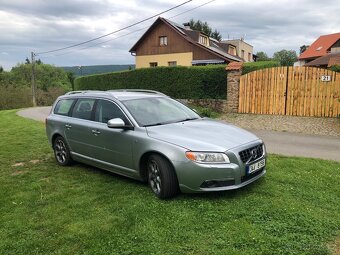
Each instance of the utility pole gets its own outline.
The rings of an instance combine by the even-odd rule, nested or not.
[[[32,70],[31,82],[32,84],[32,100],[33,106],[34,108],[37,104],[36,103],[36,90],[35,69],[35,53],[33,52],[31,52],[31,56]]]

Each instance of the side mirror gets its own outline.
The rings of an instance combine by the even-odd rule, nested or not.
[[[124,121],[120,118],[113,118],[115,119],[111,119],[107,122],[107,126],[110,128],[114,128],[129,129],[133,129],[133,127],[131,126],[127,126]]]

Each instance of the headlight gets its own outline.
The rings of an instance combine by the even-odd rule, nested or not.
[[[223,153],[204,152],[195,152],[189,151],[187,152],[186,153],[186,157],[191,160],[200,163],[230,163],[230,161],[227,155]]]

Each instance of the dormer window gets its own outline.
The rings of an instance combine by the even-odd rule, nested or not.
[[[167,36],[160,36],[159,39],[159,45],[162,46],[167,46],[168,43]]]
[[[199,38],[199,43],[203,44],[204,45],[208,46],[208,37],[203,35],[200,35]]]
[[[228,52],[228,54],[232,55],[236,55],[236,48],[233,46],[229,45]]]

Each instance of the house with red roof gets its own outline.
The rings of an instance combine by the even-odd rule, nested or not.
[[[308,49],[303,52],[298,58],[299,62],[294,65],[303,66],[312,66],[329,67],[329,64],[333,65],[340,64],[340,62],[336,62],[339,60],[340,48],[340,33],[333,33],[335,34],[322,35],[308,47]]]

